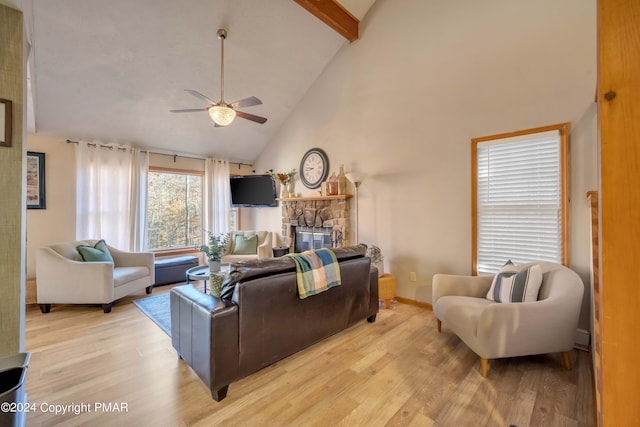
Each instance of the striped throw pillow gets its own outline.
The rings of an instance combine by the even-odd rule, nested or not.
[[[539,265],[534,265],[526,269],[518,271],[513,264],[507,264],[495,275],[490,289],[486,297],[490,300],[505,303],[512,303],[537,301],[539,289],[542,283],[542,271]]]

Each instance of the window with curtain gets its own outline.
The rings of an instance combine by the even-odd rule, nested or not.
[[[149,250],[157,250],[178,249],[192,247],[199,247],[203,238],[203,173],[196,171],[175,170],[160,168],[150,168],[148,177],[147,232]]]
[[[76,162],[77,166],[76,179],[76,236],[77,240],[90,239],[105,239],[109,244],[122,250],[139,251],[144,249],[146,210],[146,181],[148,165],[148,153],[137,148],[118,146],[97,141],[91,142],[79,141],[76,146]]]
[[[472,139],[472,196],[473,274],[495,272],[510,259],[516,264],[534,261],[549,261],[568,264],[568,123],[558,125]]]

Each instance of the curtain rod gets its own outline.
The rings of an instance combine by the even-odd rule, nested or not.
[[[175,162],[177,157],[185,158],[187,159],[206,160],[206,158],[204,157],[184,156],[186,155],[171,154],[156,152],[149,150],[141,150],[141,152],[146,153],[173,157]],[[116,147],[108,145],[100,144],[99,146],[102,148],[106,148],[111,149],[116,148],[120,150],[126,150],[126,147]],[[245,163],[229,161],[229,163],[233,163],[238,165],[238,169],[242,166],[247,166],[251,167],[254,165]],[[71,139],[66,139],[67,143],[79,144],[79,141],[69,140]],[[96,143],[86,143],[90,146],[94,146],[96,147],[99,145]]]

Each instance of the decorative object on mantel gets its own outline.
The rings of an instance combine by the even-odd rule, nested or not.
[[[289,181],[287,185],[288,191],[288,197],[291,198],[295,197],[295,180],[293,179],[295,175],[295,169],[294,169],[288,174],[289,176]]]
[[[300,176],[301,180],[306,187],[312,189],[318,188],[326,180],[329,170],[329,160],[327,154],[322,149],[316,148],[312,148],[303,155],[300,165]]]
[[[230,242],[231,233],[216,233],[208,232],[208,244],[200,246],[200,251],[206,254],[209,265],[209,269],[211,273],[218,272],[220,271],[221,258],[226,251]]]
[[[378,277],[384,276],[384,266],[382,253],[379,247],[374,245],[372,245],[367,247],[366,256],[371,258],[371,264],[377,268],[378,272]]]
[[[338,189],[339,185],[338,178],[335,174],[335,171],[334,174],[333,172],[328,180],[328,195],[338,195]]]
[[[342,195],[346,195],[347,193],[347,181],[346,176],[344,170],[344,165],[341,164],[340,167],[338,177],[338,193],[336,194]]]
[[[280,189],[279,194],[281,199],[287,198],[287,197],[291,198],[295,197],[295,183],[294,179],[296,172],[295,168],[287,173],[274,173],[272,168],[268,172],[274,181],[280,185]]]
[[[351,182],[352,182],[355,188],[355,240],[354,244],[358,245],[358,191],[359,187],[366,177],[367,175],[366,173],[356,172],[350,172],[345,174],[346,178]]]

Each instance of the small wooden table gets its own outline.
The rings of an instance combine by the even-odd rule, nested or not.
[[[385,302],[385,308],[389,309],[391,304],[391,300],[395,297],[396,287],[396,280],[394,276],[390,274],[385,274],[379,277],[379,299],[384,300]]]

